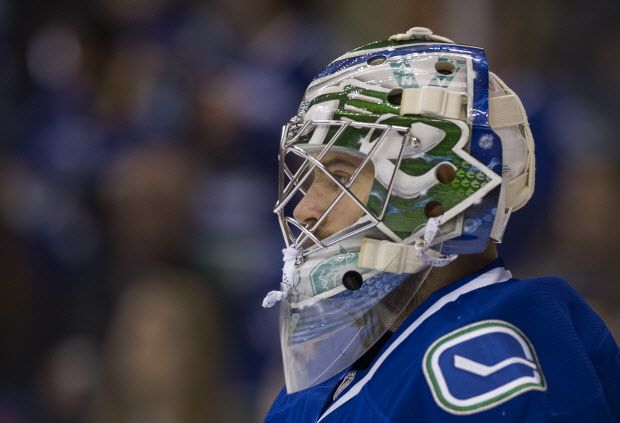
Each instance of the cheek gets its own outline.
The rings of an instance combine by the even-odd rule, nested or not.
[[[363,211],[357,203],[346,194],[338,203],[332,212],[328,217],[328,224],[331,226],[336,226],[341,229],[354,223],[363,215]],[[367,174],[360,175],[360,180],[353,184],[350,190],[357,200],[364,205],[367,203],[374,178],[374,174],[370,172]]]
[[[339,189],[335,185],[328,183],[314,183],[310,188],[306,195],[302,201],[306,201],[310,202],[322,211],[326,210],[331,204],[335,200],[339,193]]]
[[[351,191],[356,198],[364,205],[366,205],[371,191],[374,179],[374,172],[369,171],[364,172],[359,178],[356,182],[351,188]],[[360,208],[356,204],[355,207]]]
[[[338,223],[339,229],[343,229],[347,226],[351,225],[360,218],[363,212],[361,208],[349,197],[345,195],[338,203],[334,210],[330,215],[328,219],[334,223]]]
[[[365,183],[364,184],[360,184],[357,186],[353,187],[352,193],[353,193],[355,197],[361,204],[366,205],[367,202],[369,197],[370,191],[370,186]],[[355,206],[356,208],[360,208],[359,207],[356,203]],[[353,200],[349,200],[352,202],[353,204]]]

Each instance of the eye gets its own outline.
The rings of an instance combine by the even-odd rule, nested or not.
[[[342,185],[347,186],[345,185],[349,182],[350,176],[351,175],[342,174],[333,174],[333,175],[337,181],[341,183]]]

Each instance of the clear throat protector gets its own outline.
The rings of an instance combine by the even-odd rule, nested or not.
[[[393,242],[379,227],[384,216],[392,211],[387,200],[392,192],[416,198],[411,184],[430,185],[428,174],[416,180],[403,172],[400,176],[396,171],[403,159],[418,154],[428,147],[407,128],[389,125],[360,125],[353,123],[312,122],[299,132],[297,138],[310,137],[317,131],[332,130],[331,139],[326,145],[296,144],[295,139],[282,142],[290,144],[281,157],[282,173],[280,200],[275,207],[289,245],[286,250],[280,309],[280,332],[286,384],[289,394],[325,381],[348,367],[360,357],[391,328],[412,301],[431,268],[430,264],[412,254],[406,271],[392,271],[394,262],[401,259],[399,254],[371,267],[363,266],[359,257],[367,240]],[[364,132],[360,150],[356,151],[334,145],[338,139],[349,128]],[[439,238],[436,230],[427,244],[425,251]],[[425,224],[417,230],[423,243]],[[423,128],[432,136],[433,128]],[[426,137],[426,144],[434,142]]]

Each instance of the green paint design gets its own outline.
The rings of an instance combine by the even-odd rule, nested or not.
[[[383,221],[387,227],[402,239],[406,238],[427,221],[424,211],[426,204],[432,200],[441,202],[446,212],[466,199],[491,181],[481,170],[455,154],[454,148],[462,134],[461,128],[453,122],[417,115],[399,116],[399,107],[388,102],[386,92],[371,90],[354,85],[347,85],[341,91],[317,96],[307,104],[307,108],[323,102],[336,100],[340,101],[331,119],[338,120],[345,118],[359,122],[374,123],[383,115],[390,114],[394,116],[380,123],[408,127],[414,123],[419,122],[438,128],[445,132],[444,139],[420,158],[403,160],[399,170],[409,175],[419,176],[428,172],[441,162],[449,162],[457,168],[455,180],[447,184],[438,184],[429,189],[425,194],[412,199],[401,198],[394,195],[387,199],[387,190],[375,179],[367,205],[370,211],[378,218],[381,213],[386,200],[388,203]],[[368,133],[370,129],[349,127],[342,133],[333,145],[358,151],[362,140]],[[381,104],[347,97],[353,92],[380,99]],[[327,143],[340,127],[334,125],[328,131],[323,143]],[[299,138],[295,144],[307,144],[312,136],[312,132]],[[347,104],[371,113],[367,114],[345,109]],[[374,131],[371,142],[381,136],[380,131]]]
[[[359,252],[348,252],[341,246],[339,255],[329,258],[315,266],[311,271],[309,276],[314,296],[335,288],[341,285],[340,281],[344,273],[349,270],[354,269],[358,271],[363,275],[371,270],[358,268],[358,262]]]
[[[493,320],[488,320],[469,325],[459,329],[444,336],[433,343],[426,352],[423,361],[423,369],[433,393],[434,398],[442,408],[455,414],[471,414],[489,409],[518,395],[529,390],[546,390],[546,382],[535,351],[534,347],[524,333],[514,326],[505,321]],[[495,327],[498,326],[508,328],[514,331],[526,342],[533,357],[533,361],[536,365],[536,370],[539,374],[541,379],[540,383],[527,382],[517,386],[507,391],[485,401],[469,406],[459,406],[452,403],[445,398],[438,382],[437,376],[433,370],[431,364],[432,358],[436,350],[447,342],[463,335],[482,328]]]
[[[418,88],[419,84],[417,83],[413,68],[408,60],[396,60],[388,62],[392,70],[393,74],[398,83],[399,86],[403,88]]]

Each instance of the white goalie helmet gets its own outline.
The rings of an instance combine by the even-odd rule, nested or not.
[[[275,207],[286,244],[281,290],[269,292],[262,305],[269,307],[280,301],[280,332],[286,384],[289,393],[313,386],[343,371],[368,350],[401,316],[434,265],[443,267],[462,254],[475,254],[484,250],[490,239],[500,243],[510,214],[530,200],[534,185],[534,147],[525,112],[519,98],[489,69],[483,49],[459,45],[424,28],[413,28],[407,32],[354,49],[329,64],[309,85],[296,115],[284,126],[279,154],[280,168],[279,198]]]

